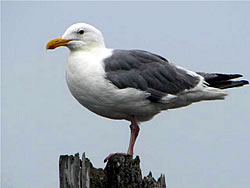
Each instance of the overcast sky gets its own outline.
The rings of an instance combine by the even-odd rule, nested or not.
[[[126,152],[129,139],[129,122],[110,120],[96,115],[81,106],[71,95],[66,85],[64,68],[69,51],[65,47],[50,51],[45,50],[46,43],[51,39],[61,36],[71,24],[79,22],[86,22],[100,29],[103,33],[107,47],[123,49],[143,49],[159,54],[179,65],[195,71],[237,73],[241,73],[250,81],[250,2],[244,2],[127,2],[1,2],[1,25],[2,99],[1,134],[2,188],[25,188],[30,187],[43,188],[58,187],[58,160],[60,155],[86,152],[87,157],[91,159],[95,167],[104,167],[103,159],[111,152]],[[184,108],[161,113],[152,120],[141,125],[141,131],[135,147],[135,155],[139,155],[141,159],[141,167],[145,176],[151,170],[156,178],[161,173],[165,173],[168,181],[169,188],[250,188],[250,152],[249,148],[250,138],[250,93],[249,86],[229,90],[229,95],[225,101],[203,102]]]

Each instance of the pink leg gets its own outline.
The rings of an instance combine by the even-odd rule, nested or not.
[[[130,136],[130,140],[128,149],[127,154],[123,153],[116,153],[108,154],[110,155],[106,157],[104,161],[105,162],[107,162],[112,156],[116,154],[125,155],[133,155],[133,150],[137,136],[138,136],[140,129],[136,120],[135,119],[134,117],[133,120],[131,122],[130,128],[131,132]]]
[[[133,150],[136,140],[137,137],[139,133],[140,129],[136,120],[135,119],[134,117],[133,120],[131,122],[130,128],[131,132],[129,146],[127,153],[127,154],[132,155],[133,155]]]

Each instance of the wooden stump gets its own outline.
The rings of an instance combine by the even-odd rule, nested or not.
[[[164,175],[160,176],[157,181],[152,177],[151,171],[148,176],[142,179],[142,176],[140,166],[140,160],[138,156],[134,159],[128,155],[123,155],[117,154],[113,156],[108,162],[105,169],[100,169],[94,168],[90,160],[86,158],[84,152],[82,156],[82,161],[79,157],[79,152],[73,156],[64,155],[60,156],[59,164],[60,184],[60,188],[167,188]]]

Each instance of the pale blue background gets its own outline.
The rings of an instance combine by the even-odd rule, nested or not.
[[[126,152],[129,136],[129,122],[109,120],[95,115],[79,105],[69,92],[65,80],[64,69],[68,52],[67,48],[60,48],[53,51],[46,51],[45,46],[49,40],[62,35],[66,28],[75,22],[87,22],[97,27],[103,32],[107,46],[111,48],[130,49],[143,49],[159,54],[184,67],[197,71],[237,73],[243,73],[246,79],[250,80],[250,3],[224,2],[123,2],[36,2],[1,2],[1,26],[2,98],[2,148],[2,188],[50,188],[58,187],[58,157],[62,154],[86,153],[96,167],[104,167],[103,160],[110,152]],[[169,188],[250,188],[250,152],[249,148],[250,138],[250,105],[249,98],[250,94],[249,85],[243,88],[229,90],[230,94],[226,101],[204,102],[180,109],[162,113],[149,122],[143,124],[135,149],[135,154],[140,156],[144,176],[151,170],[156,178],[163,172],[167,176]]]

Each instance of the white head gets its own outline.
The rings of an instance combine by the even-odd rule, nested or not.
[[[99,30],[92,26],[88,24],[84,23],[78,23],[70,26],[65,32],[62,37],[54,39],[48,42],[47,47],[47,49],[54,49],[60,46],[67,46],[71,51],[80,50],[88,50],[92,48],[99,47],[105,47],[104,40],[102,34]]]

